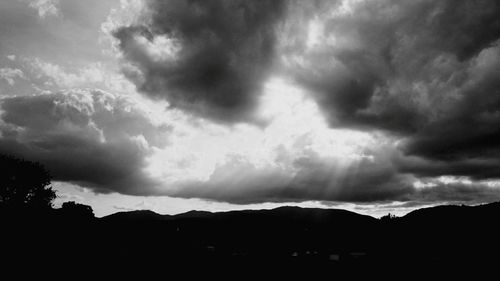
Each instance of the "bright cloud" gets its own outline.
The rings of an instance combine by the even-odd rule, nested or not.
[[[0,68],[0,80],[2,79],[6,81],[10,86],[13,86],[15,82],[15,79],[18,78],[25,79],[25,76],[22,70],[18,69],[8,68]]]
[[[366,153],[366,148],[377,144],[375,139],[371,134],[349,130],[338,130],[329,128],[320,114],[316,104],[306,96],[304,92],[281,79],[271,79],[266,85],[260,106],[261,117],[270,123],[263,128],[251,125],[237,125],[229,128],[205,121],[200,122],[194,125],[188,125],[179,129],[171,140],[171,145],[165,149],[157,151],[149,160],[151,164],[151,172],[159,177],[163,176],[167,182],[172,182],[194,179],[204,181],[208,180],[218,166],[222,166],[237,158],[245,159],[247,163],[255,167],[264,168],[273,168],[282,167],[286,172],[294,173],[293,162],[302,157],[312,154],[317,154],[326,160],[346,163],[372,157]]]
[[[29,0],[29,7],[36,9],[40,18],[44,18],[50,16],[58,16],[59,14],[59,0]]]
[[[45,78],[44,86],[48,86],[50,89],[59,88],[84,88],[95,87],[119,93],[129,93],[134,92],[134,86],[121,74],[116,72],[110,67],[98,62],[90,64],[81,68],[77,68],[69,69],[56,64],[44,61],[38,58],[26,60],[30,70],[34,75],[36,77]]]
[[[346,129],[334,129],[329,127],[320,112],[315,102],[308,97],[305,91],[282,78],[272,78],[265,85],[259,108],[259,116],[266,125],[261,127],[245,124],[241,124],[228,127],[204,120],[193,122],[178,123],[171,136],[169,145],[162,149],[157,149],[148,159],[148,170],[153,177],[160,179],[164,184],[164,193],[172,196],[209,198],[221,201],[244,202],[261,202],[278,200],[277,194],[289,189],[295,190],[288,200],[319,199],[322,195],[329,199],[340,199],[344,196],[361,199],[356,194],[340,195],[346,183],[361,192],[369,180],[374,187],[376,193],[384,193],[393,188],[385,186],[378,190],[378,178],[393,178],[393,171],[390,162],[391,155],[377,152],[392,144],[393,140],[378,134]],[[360,167],[355,173],[350,170],[354,167]],[[380,167],[374,170],[375,165]]]

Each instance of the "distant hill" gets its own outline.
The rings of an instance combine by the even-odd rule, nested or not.
[[[500,211],[500,202],[494,202],[496,203],[483,204],[474,206],[462,205],[442,205],[433,207],[418,209],[411,212],[404,216],[404,219],[409,220],[430,220],[432,221],[446,219],[462,219],[477,216],[495,216],[499,215],[498,211]]]
[[[104,217],[99,220],[110,222],[117,221],[145,221],[166,220],[172,217],[169,215],[161,215],[153,211],[149,210],[136,210],[132,211],[118,212]]]
[[[346,222],[352,220],[376,221],[376,219],[370,216],[357,214],[357,213],[339,209],[306,208],[285,206],[269,210],[251,210],[235,211],[219,212],[197,211],[195,210],[175,215],[162,215],[149,210],[139,210],[119,212],[100,218],[105,221],[124,220],[134,221],[147,220],[171,220],[194,219],[227,219],[231,220],[238,219],[268,219],[285,220],[319,222],[323,223],[332,219],[339,221]]]
[[[6,256],[12,256],[22,260],[28,252],[31,259],[81,264],[90,261],[94,264],[102,264],[109,268],[137,268],[160,269],[169,264],[170,269],[185,266],[196,269],[194,273],[214,271],[257,273],[265,270],[295,277],[296,272],[326,274],[344,272],[361,275],[398,269],[410,272],[422,272],[439,270],[447,276],[458,269],[494,266],[499,259],[495,255],[500,252],[500,231],[496,224],[500,219],[500,202],[476,206],[440,206],[416,210],[402,217],[379,219],[344,210],[285,207],[268,210],[252,210],[221,212],[192,211],[176,215],[162,215],[145,210],[116,213],[99,219],[86,219],[61,216],[62,210],[56,212],[53,220],[47,218],[28,221],[24,219],[15,225],[8,225],[12,220],[3,221],[7,233]],[[38,240],[31,239],[34,232],[39,234]]]

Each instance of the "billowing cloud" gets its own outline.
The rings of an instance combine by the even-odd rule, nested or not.
[[[60,65],[44,61],[38,58],[28,58],[23,60],[25,66],[37,82],[37,89],[50,90],[80,88],[98,88],[119,93],[127,93],[134,92],[134,86],[122,74],[114,72],[113,68],[100,63],[90,63],[81,68],[65,68]]]
[[[268,76],[275,57],[276,25],[286,11],[285,1],[278,0],[246,1],[174,1],[147,1],[143,18],[136,24],[119,28],[114,33],[119,42],[119,47],[128,61],[134,68],[128,71],[128,75],[136,84],[140,91],[152,97],[167,99],[171,106],[185,110],[196,115],[223,122],[247,121],[255,119],[254,112],[262,84]]]
[[[289,29],[292,33],[282,36],[296,38],[296,40],[282,40],[283,62],[297,80],[311,88],[331,123],[336,126],[383,128],[397,132],[411,133],[447,114],[446,113],[468,88],[466,84],[480,54],[493,47],[500,36],[499,22],[500,8],[496,1],[389,1],[343,1],[348,4],[334,7],[326,11],[318,11],[302,20],[291,21]],[[308,27],[300,29],[297,24]]]
[[[68,72],[59,65],[43,61],[39,59],[33,59],[27,63],[35,74],[36,73],[40,77],[44,76],[48,78],[47,84],[55,85],[60,88],[77,88],[85,85],[88,86],[99,83],[103,83],[106,77],[101,65],[97,63],[95,64],[90,64],[76,73]]]
[[[422,0],[409,2],[360,0],[356,1],[318,1],[307,4],[293,1],[277,2],[223,1],[209,2],[185,1],[149,2],[133,25],[122,26],[115,31],[121,51],[134,67],[128,74],[141,91],[155,97],[164,97],[174,106],[197,114],[231,122],[245,120],[255,115],[257,97],[262,93],[262,85],[271,72],[285,73],[308,88],[332,126],[362,129],[381,130],[406,138],[407,145],[400,146],[406,153],[429,158],[475,157],[487,150],[490,158],[496,150],[496,119],[499,63],[500,7],[496,1],[434,1]],[[475,131],[465,136],[464,132]]]
[[[24,79],[25,78],[24,74],[20,69],[6,68],[0,68],[0,79],[5,81],[11,86],[13,86],[15,82],[15,79],[20,78]]]
[[[29,7],[30,7],[36,10],[40,18],[44,18],[50,16],[58,16],[59,14],[59,0],[29,0]]]
[[[449,102],[442,110],[441,116],[430,121],[411,138],[405,150],[409,153],[434,159],[450,161],[462,161],[468,159],[480,158],[484,160],[498,159],[500,155],[499,141],[500,134],[500,82],[497,75],[500,70],[500,40],[490,47],[483,50],[476,56],[468,62],[468,67],[460,71],[464,80],[459,82],[460,86],[455,86],[453,90],[455,99]]]
[[[500,171],[496,168],[499,160],[499,134],[500,87],[498,76],[500,69],[500,4],[496,1],[390,1],[345,1],[340,5],[331,5],[330,9],[309,9],[308,13],[296,12],[296,17],[288,22],[284,29],[285,33],[280,41],[281,59],[285,70],[301,84],[308,88],[332,126],[376,131],[381,130],[402,140],[396,148],[407,156],[397,157],[395,162],[400,172],[420,176],[440,176],[444,175],[469,176],[475,180],[500,178]]]
[[[161,147],[165,144],[169,130],[168,126],[154,123],[148,116],[146,112],[129,99],[97,90],[72,90],[63,92],[51,93],[28,96],[5,97],[1,100],[0,153],[12,154],[23,158],[40,162],[47,167],[55,180],[70,182],[93,188],[100,192],[109,192],[114,191],[126,194],[151,194],[157,184],[144,170],[144,160],[153,147]]]
[[[358,171],[354,165],[341,174],[343,181],[333,176],[338,169],[325,169],[325,162],[305,168],[295,177],[269,197],[288,198],[300,193],[302,198],[348,201],[392,200],[430,202],[447,202],[454,201],[481,202],[498,199],[499,157],[498,130],[500,53],[500,5],[494,1],[416,1],[408,2],[386,1],[354,1],[350,4],[341,4],[311,13],[310,7],[297,13],[283,29],[291,32],[282,36],[280,44],[284,69],[301,84],[308,88],[332,126],[374,131],[381,130],[402,140],[392,147],[393,157],[384,165],[378,155],[373,166],[363,165]],[[443,176],[465,177],[468,181],[449,183],[438,180]],[[434,182],[424,188],[417,188],[420,178]],[[306,184],[294,190],[295,183],[303,180]],[[376,172],[370,172],[370,167],[377,167]],[[250,193],[245,198],[253,198]]]
[[[272,202],[354,202],[359,206],[414,206],[447,202],[484,202],[499,198],[500,157],[500,4],[493,0],[419,0],[411,1],[377,0],[300,1],[292,0],[228,1],[150,0],[94,1],[92,5],[75,1],[30,1],[45,4],[45,16],[51,15],[51,2],[62,16],[42,21],[25,2],[0,2],[1,10],[0,41],[2,90],[0,132],[0,151],[42,162],[50,169],[58,183],[87,187],[99,193],[115,191],[120,194],[198,198],[241,204]],[[60,90],[68,88],[101,88],[119,95],[96,90]],[[136,89],[143,105],[131,99]],[[116,73],[119,63],[123,74]],[[38,94],[23,97],[26,92]]]

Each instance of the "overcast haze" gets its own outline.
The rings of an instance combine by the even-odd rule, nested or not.
[[[42,163],[51,173],[59,197],[56,203],[75,201],[92,206],[98,216],[124,210],[150,209],[167,215],[195,209],[215,211],[292,205],[343,208],[376,216],[388,213],[403,214],[417,207],[440,204],[478,204],[500,200],[500,3],[495,0],[342,0],[336,1],[260,0],[193,1],[181,0],[7,0],[0,3],[0,152]]]

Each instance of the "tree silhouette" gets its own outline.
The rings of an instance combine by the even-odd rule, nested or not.
[[[68,201],[70,202],[64,202],[61,207],[61,210],[64,215],[69,218],[74,219],[86,220],[95,218],[93,211],[91,207],[87,205],[77,203],[73,201]]]
[[[39,163],[23,160],[10,156],[0,154],[0,207],[5,210],[51,209],[53,200],[56,198],[56,194],[50,185],[51,183],[51,177],[47,170]]]
[[[386,215],[381,217],[380,220],[384,222],[388,222],[393,221],[399,218],[397,216],[390,213],[389,213]]]

